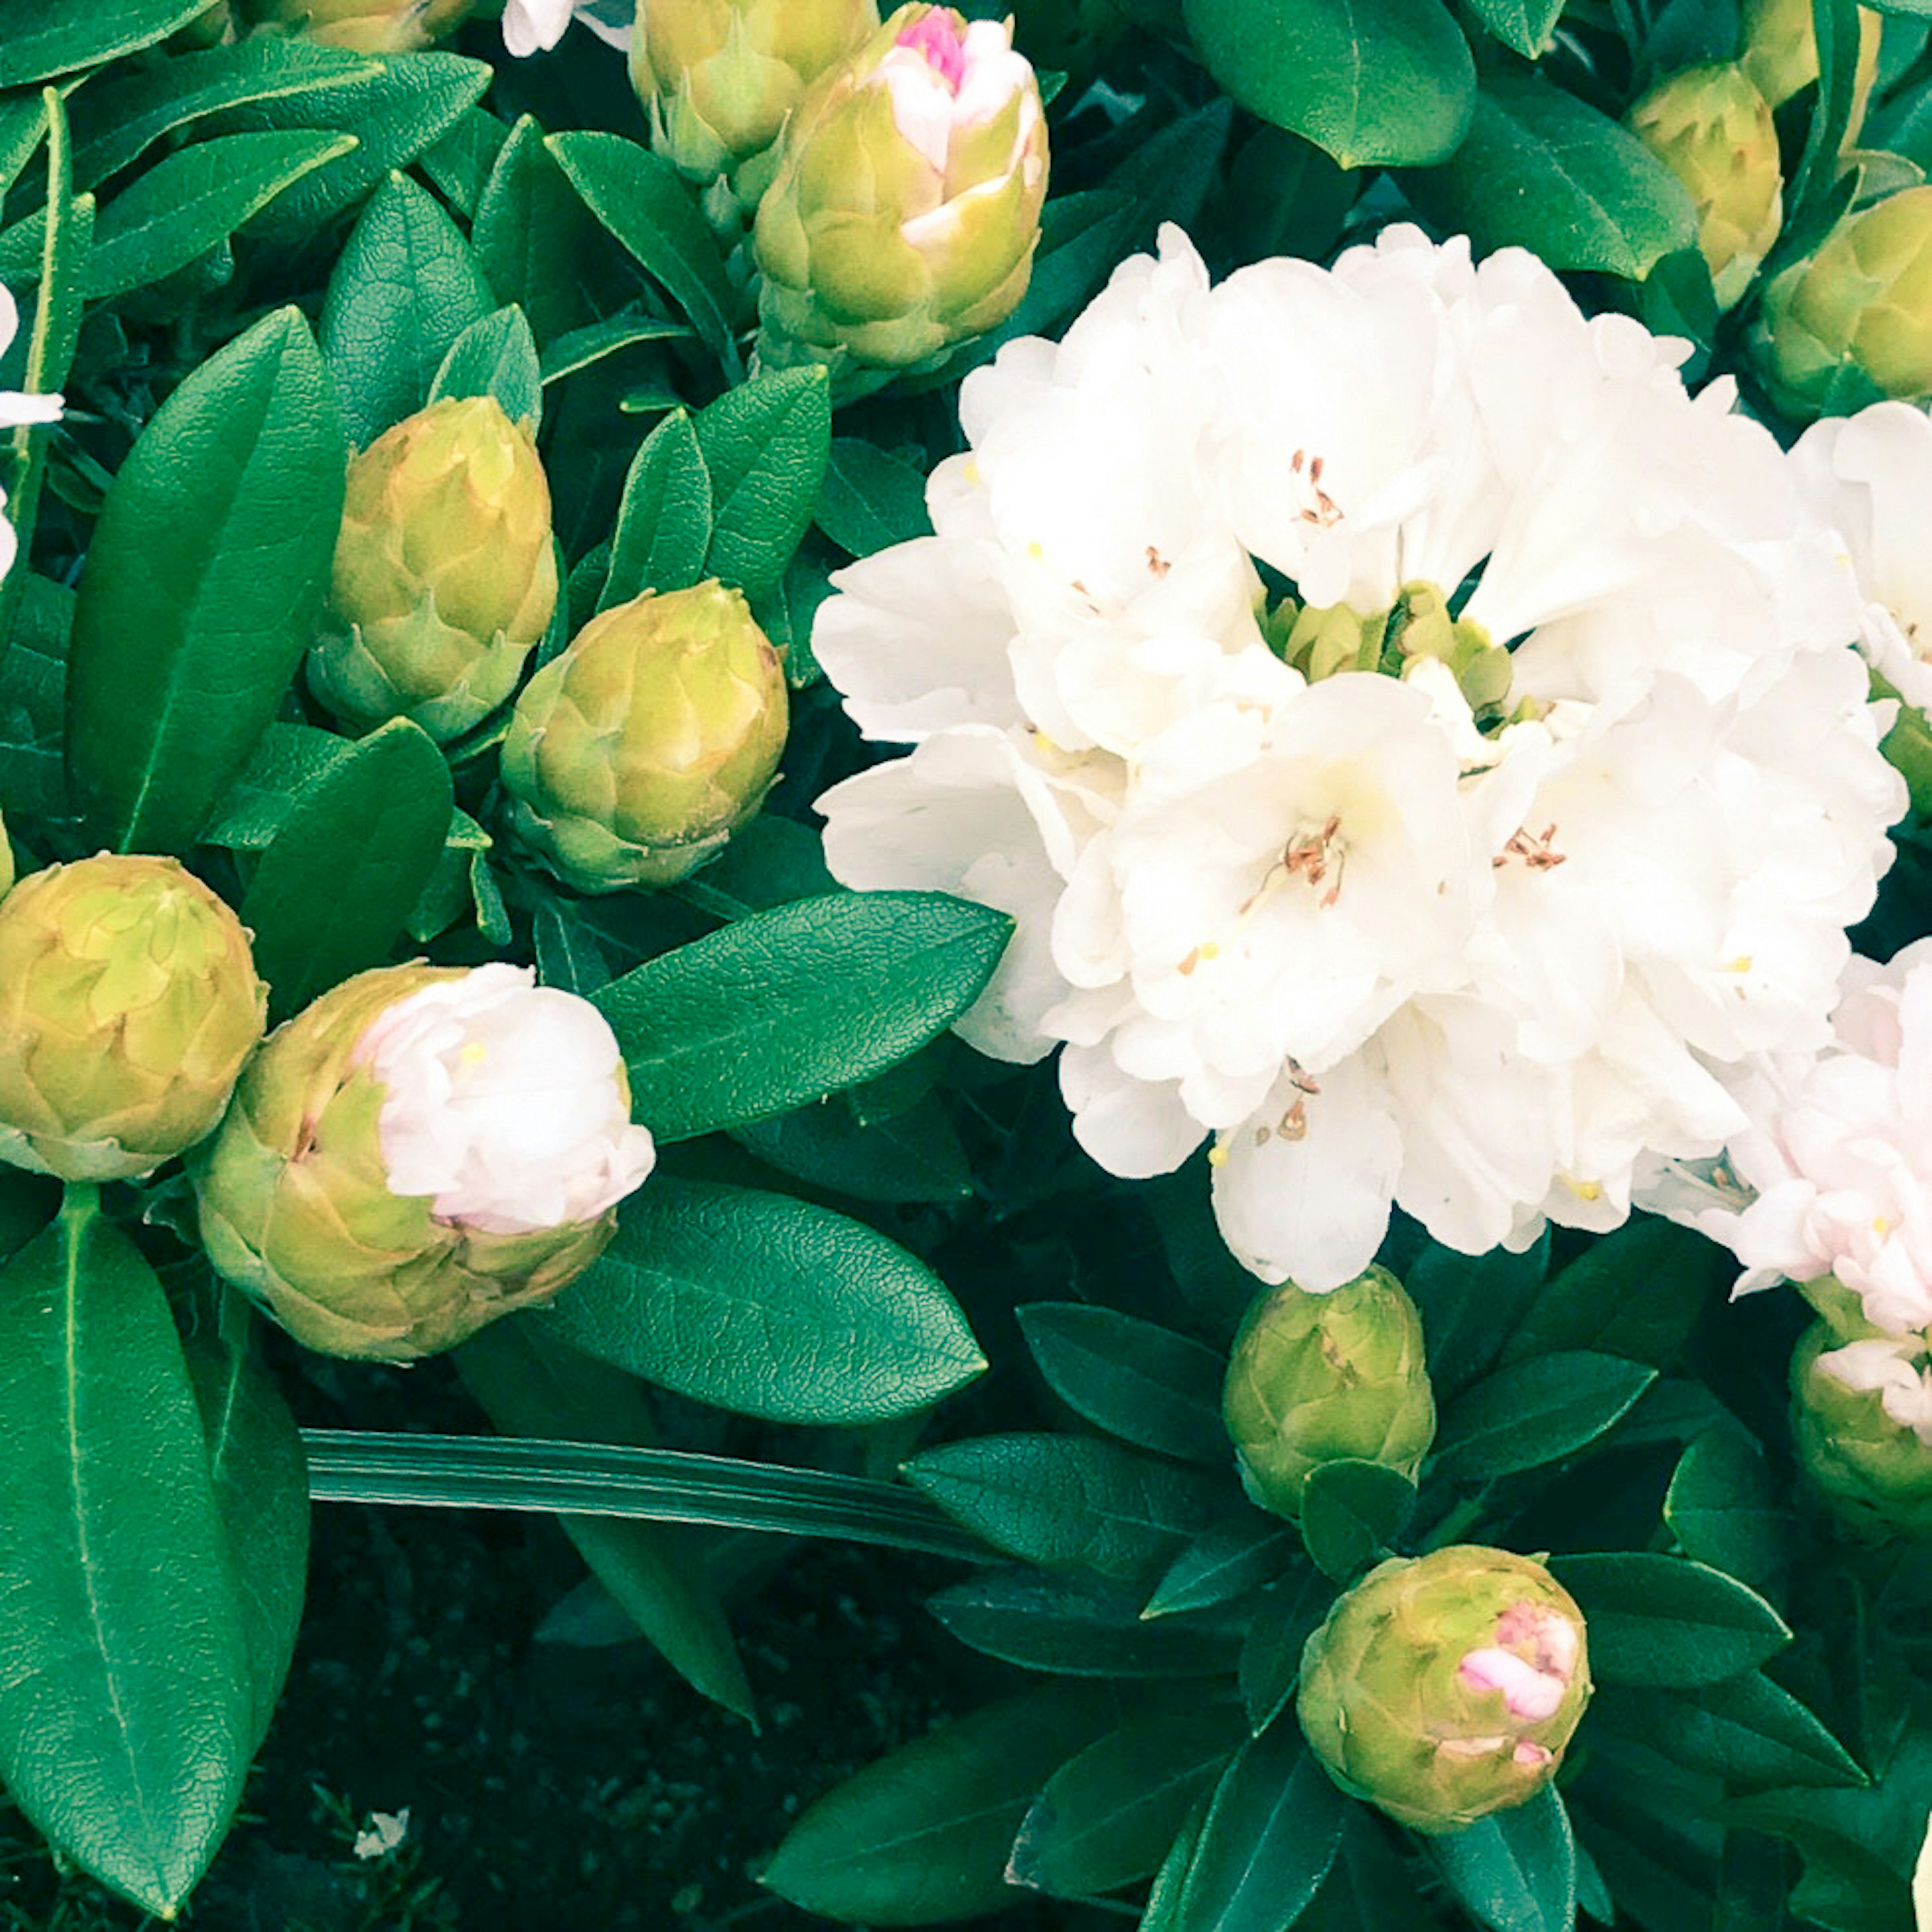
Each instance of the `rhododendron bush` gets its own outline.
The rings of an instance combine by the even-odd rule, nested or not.
[[[688,1690],[730,1826],[694,1865],[606,1806],[554,1870],[484,1872],[435,1835],[453,1770],[351,1834],[358,1922],[501,1922],[1143,1927],[1149,1932],[1907,1928],[1932,1789],[1932,23],[1906,2],[1039,0],[998,10],[826,0],[0,0],[0,1783],[36,1848],[8,1878],[36,1923],[308,1922],[260,1875],[308,1862],[250,1768],[302,1714],[310,1530],[332,1578],[344,1503],[556,1514],[568,1538],[489,1546],[518,1581],[485,1674],[543,1628],[641,1639]],[[763,1637],[761,1583],[888,1634],[866,1683]],[[794,1552],[814,1537],[866,1548],[866,1609]],[[433,1652],[405,1592],[368,1644]],[[784,1674],[827,1688],[838,1723],[800,1726]],[[472,1739],[482,1792],[533,1781]],[[405,1570],[429,1518],[380,1532]]]

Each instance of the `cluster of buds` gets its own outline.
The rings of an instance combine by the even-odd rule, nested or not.
[[[1378,1462],[1413,1480],[1434,1438],[1436,1416],[1419,1315],[1400,1282],[1384,1269],[1375,1268],[1330,1293],[1310,1293],[1289,1283],[1263,1297],[1248,1312],[1232,1351],[1223,1392],[1223,1414],[1245,1489],[1258,1506],[1298,1521],[1308,1478],[1322,1464],[1346,1459]]]
[[[1340,1598],[1305,1646],[1300,1672],[1298,1716],[1311,1748],[1337,1784],[1417,1832],[1440,1834],[1461,1830],[1489,1814],[1526,1802],[1552,1781],[1591,1694],[1583,1619],[1575,1603],[1538,1562],[1495,1548],[1456,1545],[1381,1564]]]
[[[369,730],[398,716],[410,718],[440,742],[466,732],[507,700],[554,613],[559,591],[548,488],[529,424],[512,422],[493,397],[439,400],[394,425],[351,461],[328,598],[319,638],[308,659],[308,681],[320,702],[354,731]]]
[[[680,592],[644,595],[602,612],[533,678],[519,698],[502,754],[502,770],[517,837],[552,872],[577,890],[592,894],[672,884],[715,856],[735,830],[754,814],[776,778],[788,724],[783,667],[740,592],[712,580]]]

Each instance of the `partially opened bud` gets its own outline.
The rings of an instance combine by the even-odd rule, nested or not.
[[[1435,1412],[1419,1316],[1399,1281],[1385,1270],[1374,1267],[1355,1280],[1328,1293],[1310,1293],[1289,1283],[1264,1295],[1251,1308],[1234,1345],[1223,1392],[1223,1414],[1245,1488],[1257,1505],[1298,1520],[1308,1478],[1323,1462],[1351,1459],[1382,1462],[1413,1479],[1434,1437]]]
[[[497,400],[488,396],[439,400],[392,427],[351,461],[328,602],[307,669],[318,700],[354,730],[369,730],[395,717],[408,717],[440,742],[470,729],[510,697],[530,651],[545,632],[559,595],[548,485],[529,427],[512,422]]]
[[[1750,346],[1756,365],[1780,409],[1796,418],[1849,413],[1886,397],[1915,402],[1932,396],[1932,184],[1906,189],[1840,221],[1809,258],[1794,263],[1771,281]]]
[[[354,52],[386,54],[420,50],[460,25],[469,15],[476,0],[232,0],[242,26],[298,33],[312,41]]]
[[[857,55],[812,87],[787,126],[776,178],[759,206],[754,242],[761,274],[760,358],[768,364],[803,360],[897,368],[919,362],[1005,320],[1020,300],[1029,280],[1047,179],[1047,131],[1036,76],[1000,22],[967,22],[950,8],[915,4],[900,8]]]
[[[1727,309],[1742,298],[1779,233],[1783,212],[1780,150],[1770,105],[1744,70],[1735,62],[1702,65],[1673,74],[1650,89],[1631,109],[1628,120],[1634,132],[1684,184],[1696,211],[1699,248],[1710,271],[1718,302]]]
[[[512,799],[512,824],[521,841],[562,880],[587,893],[673,884],[720,851],[731,833],[755,813],[774,780],[787,734],[788,704],[782,666],[740,592],[712,580],[680,592],[646,595],[602,613],[534,677],[520,698],[502,755],[502,777]]]
[[[342,1355],[403,1360],[454,1346],[502,1312],[550,1299],[594,1259],[615,1232],[615,1204],[650,1172],[654,1154],[649,1132],[629,1122],[628,1082],[614,1036],[596,1008],[570,993],[535,987],[530,970],[497,962],[468,970],[416,966],[377,968],[340,985],[272,1034],[248,1070],[221,1130],[194,1164],[202,1238],[212,1264],[310,1347]]]
[[[267,992],[256,975],[246,932],[228,906],[172,858],[105,855],[30,874],[0,899],[0,1160],[75,1181],[124,1178],[146,1174],[207,1136],[220,1118],[244,1060],[262,1035]]]
[[[1844,1526],[1869,1540],[1932,1537],[1932,1371],[1924,1337],[1870,1337],[1844,1344],[1828,1322],[1820,1320],[1802,1339],[1792,1363],[1792,1426],[1799,1462],[1814,1489]]]
[[[812,82],[855,51],[880,25],[874,0],[639,0],[629,58],[631,80],[650,117],[652,147],[689,178],[703,183],[729,176],[776,142],[787,118]]]
[[[1574,1602],[1540,1563],[1505,1550],[1456,1545],[1380,1564],[1338,1600],[1303,1652],[1298,1715],[1311,1747],[1336,1783],[1405,1825],[1431,1834],[1459,1831],[1490,1813],[1526,1802],[1550,1783],[1591,1694],[1582,1617]]]

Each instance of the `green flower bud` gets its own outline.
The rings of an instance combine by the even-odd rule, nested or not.
[[[232,0],[242,28],[300,34],[314,42],[359,52],[386,54],[420,50],[453,30],[468,16],[476,0]]]
[[[1630,111],[1630,128],[1685,187],[1696,212],[1699,242],[1720,307],[1728,309],[1742,298],[1779,233],[1783,214],[1780,152],[1771,106],[1742,66],[1726,62],[1696,67],[1672,74],[1649,90]]]
[[[805,361],[893,368],[917,364],[1004,320],[1022,298],[1029,280],[1048,170],[1046,123],[1035,74],[998,21],[966,22],[948,8],[902,6],[854,57],[814,83],[787,125],[776,179],[759,206],[753,242],[762,276],[759,358],[768,366]]]
[[[787,118],[812,82],[851,55],[880,25],[875,0],[639,0],[628,62],[632,84],[650,118],[652,146],[688,177],[703,183],[729,176],[775,144]],[[770,177],[767,168],[746,184],[742,212],[748,215]]]
[[[646,595],[602,613],[532,679],[519,699],[501,758],[515,832],[549,868],[578,890],[594,893],[672,884],[705,862],[755,813],[776,777],[787,733],[788,704],[778,654],[752,617],[742,593],[712,581],[678,592]]]
[[[369,730],[394,717],[409,717],[440,742],[468,730],[511,695],[529,652],[548,626],[559,592],[548,485],[528,425],[512,423],[494,397],[443,399],[403,420],[351,460],[327,608],[308,664],[309,682],[320,701],[355,730]]]
[[[1774,109],[1820,76],[1820,66],[1811,0],[1741,0],[1743,49],[1740,64],[1771,106]],[[1852,110],[1844,144],[1854,146],[1876,74],[1882,22],[1880,14],[1870,8],[1858,8],[1859,48]]]
[[[1320,1465],[1348,1458],[1382,1462],[1413,1480],[1434,1438],[1436,1415],[1419,1315],[1398,1280],[1385,1270],[1376,1266],[1330,1293],[1310,1293],[1289,1283],[1261,1298],[1250,1310],[1234,1346],[1223,1390],[1223,1414],[1245,1488],[1258,1506],[1298,1520],[1307,1479]]]
[[[104,855],[31,874],[0,899],[0,1160],[73,1180],[100,1180],[143,1175],[204,1138],[220,1119],[244,1061],[262,1036],[267,991],[256,974],[246,932],[228,906],[172,858]]]
[[[1836,1519],[1855,1535],[1874,1543],[1900,1536],[1916,1540],[1932,1539],[1932,1448],[1912,1425],[1890,1412],[1895,1406],[1911,1414],[1924,1405],[1925,1338],[1918,1335],[1899,1340],[1875,1336],[1846,1344],[1828,1322],[1821,1320],[1808,1330],[1794,1352],[1790,1374],[1795,1447],[1808,1484]]]
[[[1298,1714],[1310,1744],[1337,1784],[1415,1830],[1433,1834],[1459,1831],[1489,1814],[1525,1802],[1552,1781],[1591,1694],[1583,1620],[1574,1602],[1538,1562],[1504,1551],[1474,1546],[1449,1546],[1418,1558],[1385,1561],[1339,1599],[1303,1652]]]
[[[532,984],[532,973],[499,962],[470,970],[410,966],[374,969],[338,986],[272,1034],[244,1076],[220,1131],[191,1163],[202,1240],[212,1264],[308,1346],[340,1355],[403,1361],[454,1346],[505,1312],[549,1299],[593,1261],[615,1232],[615,1202],[640,1182],[652,1163],[650,1136],[628,1122],[628,1089],[614,1036],[587,1000]]]
[[[1932,396],[1932,184],[1908,188],[1847,217],[1829,232],[1812,256],[1794,263],[1772,280],[1765,293],[1762,316],[1750,343],[1754,362],[1779,409],[1796,419],[1850,412],[1885,397],[1918,402]]]

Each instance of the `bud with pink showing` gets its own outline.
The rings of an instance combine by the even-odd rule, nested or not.
[[[1036,76],[1001,22],[967,21],[950,8],[916,4],[900,8],[850,60],[822,77],[806,94],[786,127],[776,177],[758,207],[754,245],[762,276],[758,357],[766,367],[808,361],[896,369],[920,363],[1004,320],[1019,302],[1029,280],[1048,172],[1046,127]]]
[[[470,970],[409,966],[374,969],[340,985],[272,1034],[243,1077],[226,1120],[194,1168],[203,1240],[214,1265],[309,1346],[338,1354],[401,1361],[454,1346],[502,1312],[548,1300],[592,1262],[614,1233],[616,1204],[644,1181],[655,1159],[650,1135],[629,1121],[628,1082],[615,1036],[589,1001],[535,984],[530,970],[497,962]]]
[[[1414,1829],[1434,1835],[1460,1831],[1490,1813],[1526,1802],[1551,1782],[1592,1693],[1582,1616],[1573,1599],[1536,1560],[1483,1546],[1450,1546],[1417,1558],[1385,1561],[1340,1598],[1303,1652],[1298,1715],[1311,1747],[1336,1784]]]

